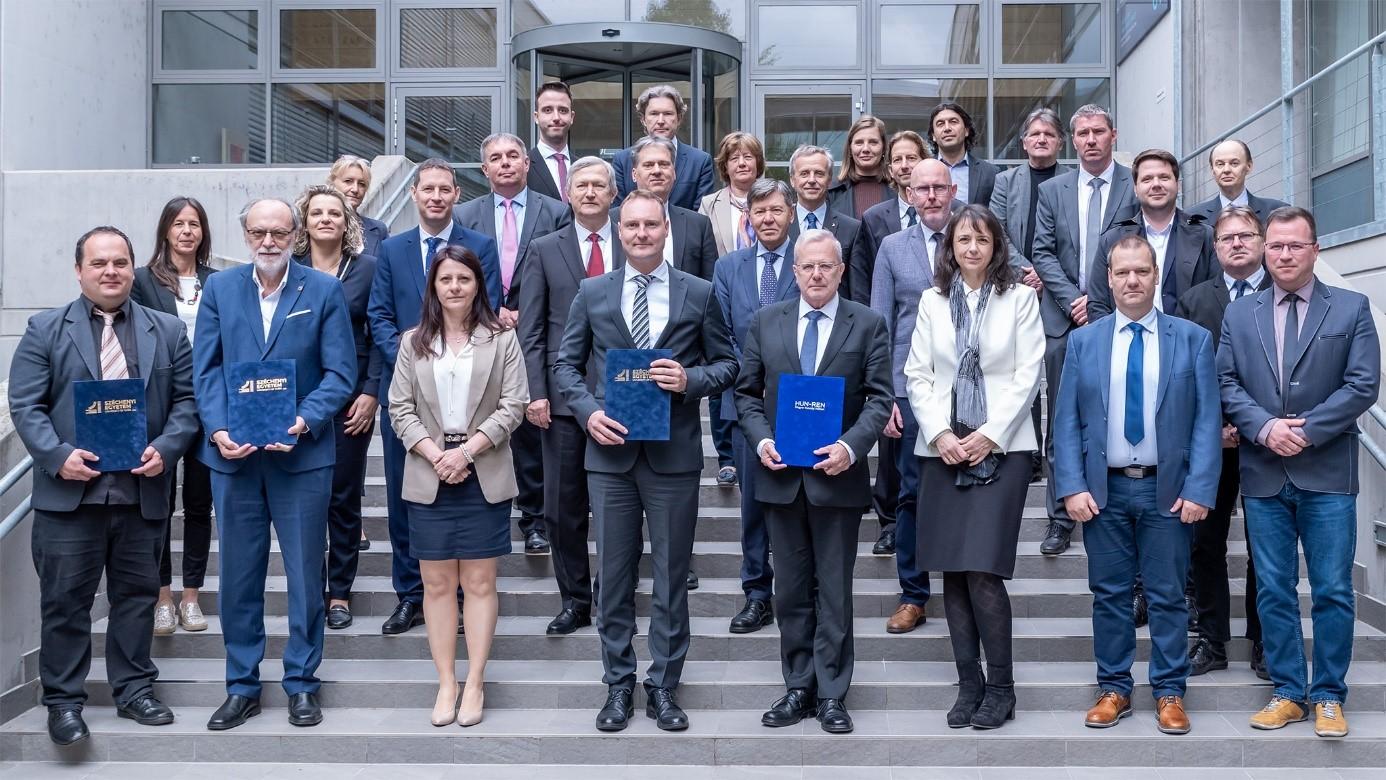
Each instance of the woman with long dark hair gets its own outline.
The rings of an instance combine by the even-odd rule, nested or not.
[[[863,115],[849,129],[843,152],[841,170],[837,180],[828,190],[829,209],[860,220],[864,212],[872,206],[895,197],[891,188],[886,151],[887,136],[885,123],[874,115]]]
[[[383,356],[374,346],[367,319],[367,306],[377,258],[362,252],[363,228],[346,195],[330,185],[308,186],[295,203],[303,228],[292,248],[293,260],[335,277],[341,282],[350,315],[357,356],[357,384],[351,399],[334,417],[336,453],[328,520],[328,546],[327,565],[328,603],[326,627],[340,631],[353,623],[348,600],[357,571],[362,524],[361,506],[369,445],[376,417]]]
[[[909,356],[904,371],[908,396],[920,429],[914,452],[922,458],[917,523],[918,570],[944,572],[945,613],[960,680],[958,699],[946,718],[950,727],[998,728],[1015,715],[1011,609],[1005,581],[1013,576],[1020,525],[1030,478],[1030,455],[1038,446],[1028,412],[1037,390],[1045,343],[1035,290],[1019,283],[1009,261],[1006,237],[998,220],[985,206],[970,205],[953,214],[933,269],[933,285],[922,294]],[[983,650],[988,670],[984,679],[981,668]]]
[[[428,274],[419,326],[402,335],[390,389],[390,420],[407,452],[402,489],[408,509],[411,551],[419,559],[424,588],[423,610],[430,649],[440,680],[431,719],[432,725],[474,725],[482,719],[484,671],[498,615],[496,585],[497,559],[511,550],[509,510],[517,489],[508,437],[520,423],[529,398],[523,360],[516,332],[503,328],[487,297],[479,258],[464,246],[448,245],[436,254]],[[463,589],[468,666],[465,688],[456,677],[457,588]]]
[[[203,206],[193,197],[178,196],[165,203],[156,228],[155,249],[146,266],[136,269],[131,297],[138,304],[179,317],[185,323],[190,343],[195,339],[195,324],[203,287],[213,270],[208,263],[211,245],[207,214]],[[172,597],[171,517],[165,529],[162,555],[160,561],[160,590],[155,609],[154,634],[171,635],[179,625],[187,631],[204,631],[208,626],[199,605],[199,591],[204,583],[212,529],[212,507],[210,471],[191,454],[183,458],[183,521],[182,596],[176,609]],[[174,479],[170,491],[170,514],[174,509],[178,481]]]

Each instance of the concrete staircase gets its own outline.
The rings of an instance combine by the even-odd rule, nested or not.
[[[154,638],[154,653],[162,674],[155,690],[178,713],[175,724],[152,729],[115,718],[102,660],[106,621],[95,623],[87,718],[94,736],[75,748],[56,748],[46,737],[44,710],[38,706],[0,727],[0,763],[0,777],[37,777],[52,766],[27,762],[156,762],[196,776],[262,777],[274,764],[328,777],[320,764],[339,764],[352,775],[367,764],[495,764],[479,776],[628,776],[608,768],[631,763],[677,767],[666,777],[709,777],[750,765],[779,767],[770,776],[807,777],[815,766],[852,767],[863,777],[903,777],[907,767],[1367,767],[1386,767],[1386,634],[1360,621],[1357,625],[1348,712],[1353,735],[1338,741],[1318,739],[1306,723],[1270,733],[1251,730],[1246,719],[1269,698],[1270,686],[1249,672],[1249,643],[1233,641],[1230,669],[1191,679],[1187,701],[1195,730],[1182,738],[1157,733],[1146,675],[1148,632],[1139,630],[1135,716],[1111,731],[1085,729],[1081,717],[1095,695],[1090,606],[1081,529],[1070,552],[1053,559],[1037,554],[1045,526],[1042,483],[1031,487],[1011,590],[1014,612],[1018,719],[997,731],[949,730],[943,716],[953,700],[955,679],[937,578],[927,624],[907,635],[888,635],[883,624],[898,600],[893,558],[870,555],[879,528],[873,514],[862,520],[855,583],[856,672],[848,702],[857,724],[853,735],[828,736],[812,720],[782,731],[762,728],[758,716],[782,692],[776,627],[737,637],[727,631],[728,619],[741,607],[738,491],[716,486],[711,441],[704,436],[705,464],[693,564],[703,583],[690,597],[693,639],[680,699],[693,723],[686,733],[661,733],[639,712],[627,732],[599,735],[591,722],[604,697],[596,633],[590,628],[562,638],[543,635],[559,601],[548,556],[526,556],[520,543],[500,564],[500,621],[487,673],[486,720],[475,728],[433,728],[427,721],[437,683],[422,627],[401,636],[380,636],[379,625],[394,606],[379,441],[373,443],[365,511],[370,550],[363,552],[352,606],[356,624],[344,631],[327,631],[322,677],[326,720],[317,728],[297,729],[286,724],[278,659],[287,637],[284,569],[273,551],[267,601],[268,658],[262,666],[266,712],[239,729],[211,734],[203,724],[224,696],[222,640],[215,596],[219,558],[215,541],[202,603],[210,624],[208,631]],[[1229,546],[1234,636],[1243,632],[1246,549],[1239,521]],[[644,669],[648,623],[641,619],[635,649]],[[174,572],[181,567],[181,518],[174,518]],[[647,615],[650,582],[639,583],[639,610]],[[1308,583],[1301,584],[1301,602],[1307,616]]]

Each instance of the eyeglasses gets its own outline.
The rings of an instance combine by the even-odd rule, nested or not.
[[[1298,255],[1302,254],[1315,244],[1294,242],[1286,243],[1277,242],[1275,243],[1267,244],[1265,248],[1267,252],[1271,254],[1280,254],[1287,250],[1294,255]]]
[[[1236,241],[1239,241],[1244,244],[1249,244],[1255,239],[1261,237],[1259,233],[1251,232],[1241,232],[1239,233],[1225,234],[1216,238],[1216,243],[1225,245],[1229,245]]]
[[[804,264],[796,263],[793,266],[795,270],[809,274],[820,273],[825,274],[829,273],[842,264],[838,262],[833,263],[808,263]]]
[[[276,243],[284,243],[295,233],[291,230],[277,229],[273,230],[253,229],[246,229],[245,234],[254,242],[259,243],[263,241],[266,236],[271,236]]]
[[[939,195],[943,195],[950,189],[952,185],[932,184],[934,185],[923,185],[910,187],[917,195],[926,195],[931,193]]]

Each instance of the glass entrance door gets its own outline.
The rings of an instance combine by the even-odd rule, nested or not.
[[[496,110],[500,101],[499,89],[486,87],[400,86],[395,89],[394,152],[416,162],[432,157],[438,157],[452,162],[457,169],[463,200],[483,194],[490,189],[480,170],[481,156],[480,143],[496,129]]]
[[[827,148],[839,166],[849,127],[864,111],[862,85],[849,83],[828,85],[814,84],[781,84],[757,87],[756,104],[758,108],[757,132],[763,141],[770,174],[780,178],[788,178],[788,160],[798,145],[809,144]]]

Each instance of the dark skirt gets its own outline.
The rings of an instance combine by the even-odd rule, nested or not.
[[[411,553],[418,560],[469,560],[495,558],[511,552],[510,525],[511,501],[492,503],[486,501],[476,478],[474,473],[459,484],[440,483],[434,504],[407,502]]]
[[[956,469],[937,457],[921,458],[919,495],[916,514],[917,568],[921,571],[954,572],[974,571],[991,573],[1006,579],[1013,577],[1021,521],[1031,476],[1030,451],[1000,454],[997,479],[990,484],[960,487],[955,484]]]

